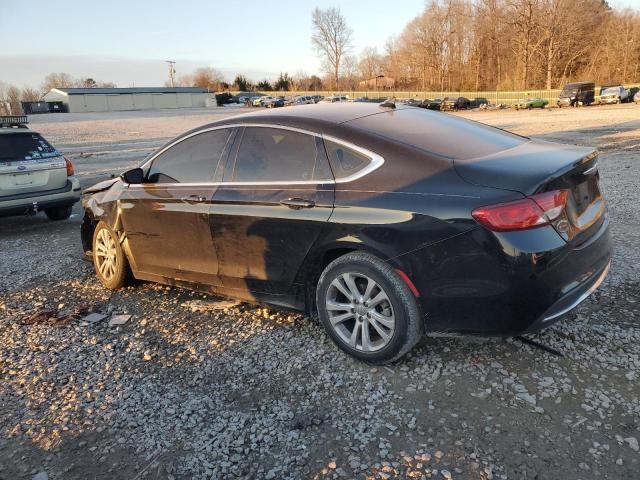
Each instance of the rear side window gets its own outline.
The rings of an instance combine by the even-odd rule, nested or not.
[[[260,127],[246,127],[244,132],[237,156],[233,181],[238,182],[299,182],[331,180],[331,175],[326,164],[326,159],[319,154],[318,143],[315,136],[284,129]]]
[[[60,155],[51,145],[38,134],[34,133],[25,132],[23,133],[16,133],[0,134],[0,161],[25,160],[34,160],[56,156]]]
[[[344,178],[354,174],[366,167],[372,160],[365,155],[352,149],[331,141],[325,139],[325,145],[333,173],[336,180]]]
[[[231,129],[222,129],[202,133],[186,139],[178,143],[161,153],[153,162],[148,174],[148,181],[154,183],[200,183],[213,181],[215,172],[219,164],[231,133]]]

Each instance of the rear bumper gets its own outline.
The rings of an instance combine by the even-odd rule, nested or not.
[[[55,190],[40,192],[34,192],[33,194],[25,195],[24,194],[0,198],[0,217],[9,216],[16,216],[23,215],[43,210],[49,208],[62,207],[72,205],[80,200],[81,189],[79,181],[75,177],[71,177],[67,179],[65,187]]]
[[[588,297],[604,279],[609,267],[611,252],[608,218],[605,216],[598,229],[583,245],[573,247],[565,242],[550,226],[519,232],[494,233],[479,228],[414,253],[404,259],[400,267],[408,274],[420,293],[419,304],[425,320],[425,328],[428,333],[485,335],[490,336],[510,336],[547,327]]]
[[[605,280],[610,268],[610,261],[601,270],[588,273],[583,282],[564,296],[562,297],[545,312],[541,318],[529,327],[528,331],[536,331],[547,327],[555,323],[562,318],[564,314],[568,313],[589,297],[601,284]]]

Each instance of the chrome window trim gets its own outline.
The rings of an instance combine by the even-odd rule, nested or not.
[[[384,164],[384,158],[377,154],[354,144],[329,135],[322,135],[323,139],[333,142],[355,151],[369,158],[370,162],[368,165],[354,173],[345,177],[339,179],[335,179],[335,183],[347,183],[359,179],[372,172]]]
[[[273,124],[245,123],[235,123],[231,124],[218,125],[194,132],[178,139],[160,150],[142,164],[139,168],[144,169],[159,156],[169,149],[181,142],[200,134],[216,130],[249,127],[283,129],[321,138],[341,145],[358,152],[367,157],[371,160],[367,166],[356,172],[346,177],[340,179],[301,181],[278,181],[256,182],[209,182],[187,183],[164,183],[132,184],[128,186],[136,187],[153,185],[162,186],[170,185],[191,186],[235,186],[284,185],[317,185],[338,184],[351,182],[367,175],[381,166],[385,162],[383,157],[371,151],[347,141],[328,135],[321,134],[307,130],[288,126]]]

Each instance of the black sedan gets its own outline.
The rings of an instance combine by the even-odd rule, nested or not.
[[[587,297],[607,275],[610,259],[609,219],[600,187],[596,150],[536,141],[474,122],[413,107],[387,107],[364,103],[343,103],[264,111],[226,119],[186,132],[151,155],[139,167],[84,191],[85,215],[81,231],[85,251],[92,256],[98,278],[108,288],[120,288],[130,277],[214,292],[254,302],[261,302],[316,313],[338,347],[359,358],[371,362],[389,362],[405,354],[425,334],[515,335],[549,326]]]
[[[427,99],[423,100],[418,106],[417,104],[418,107],[430,110],[440,110],[443,100],[442,98],[432,99],[434,100]]]
[[[464,97],[446,97],[441,104],[441,111],[455,111],[463,109],[467,109],[471,107],[471,101]]]

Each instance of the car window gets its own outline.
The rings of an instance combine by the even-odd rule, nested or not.
[[[26,132],[22,133],[12,133],[0,135],[0,161],[13,160],[34,160],[56,156],[60,154],[49,143],[36,133]]]
[[[317,147],[316,137],[302,133],[284,129],[260,127],[250,127],[245,129],[237,155],[233,180],[237,182],[285,182],[328,181],[332,180],[326,161]]]
[[[231,134],[231,129],[222,129],[202,133],[186,139],[174,145],[155,158],[148,173],[148,181],[154,183],[195,183],[212,182],[219,163],[228,140]]]
[[[371,158],[361,153],[337,143],[325,139],[325,145],[330,164],[334,177],[338,180],[349,176],[361,170],[371,162]]]

